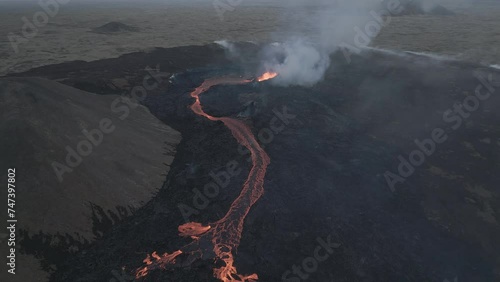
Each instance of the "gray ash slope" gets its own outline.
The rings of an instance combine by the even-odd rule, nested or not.
[[[40,232],[51,234],[61,233],[78,234],[89,240],[98,235],[93,233],[91,217],[92,211],[88,203],[92,203],[106,210],[114,210],[118,206],[138,208],[140,204],[148,201],[161,185],[172,161],[176,146],[182,138],[178,132],[154,118],[145,107],[139,106],[134,109],[122,110],[126,104],[121,102],[116,95],[103,96],[82,91],[50,80],[39,78],[25,77],[21,78],[0,78],[0,107],[2,114],[0,129],[2,133],[1,143],[3,147],[11,149],[2,156],[2,167],[12,166],[18,168],[18,173],[23,176],[18,183],[21,188],[18,192],[19,204],[29,208],[18,210],[19,227],[27,230],[32,234]],[[116,111],[119,105],[121,110]],[[163,153],[173,152],[169,155]]]
[[[500,165],[500,114],[496,110],[500,102],[497,91],[455,131],[442,118],[443,112],[472,95],[480,83],[473,73],[482,66],[450,61],[439,61],[419,56],[369,52],[353,56],[349,65],[339,53],[332,57],[333,63],[324,80],[312,88],[272,86],[269,82],[254,85],[214,87],[202,96],[211,113],[219,115],[236,115],[252,100],[253,108],[247,120],[257,135],[284,106],[295,117],[264,146],[271,159],[265,182],[265,193],[247,217],[240,247],[236,256],[236,265],[241,273],[258,273],[261,281],[278,281],[286,271],[313,254],[318,238],[330,238],[336,246],[328,259],[319,264],[309,281],[451,281],[456,277],[461,281],[499,281],[500,229],[498,225]],[[43,75],[77,87],[107,90],[113,89],[112,79],[127,76],[132,85],[142,79],[144,65],[157,64],[162,71],[180,73],[160,91],[152,93],[145,102],[153,114],[180,131],[184,137],[166,183],[154,199],[86,249],[68,257],[66,262],[58,264],[51,281],[109,281],[113,276],[112,271],[125,267],[129,274],[151,251],[170,252],[187,242],[177,236],[177,226],[185,222],[177,204],[192,204],[194,186],[200,189],[211,180],[210,171],[219,171],[228,161],[237,160],[243,170],[209,205],[189,220],[205,223],[220,219],[238,193],[249,169],[246,156],[239,153],[237,144],[222,124],[207,121],[192,114],[188,107],[192,102],[188,93],[206,78],[229,73],[242,74],[255,67],[258,47],[246,46],[241,53],[245,61],[231,62],[224,58],[224,50],[211,46],[155,50],[148,54],[137,53],[112,60],[70,63],[32,70],[27,75]],[[436,127],[443,128],[450,137],[392,193],[383,177],[386,171],[397,172],[399,154],[404,157],[417,148],[413,140],[429,138]],[[152,272],[145,281],[212,281],[212,261],[198,261],[189,268]],[[237,99],[224,104],[217,97],[227,97],[230,91]],[[486,70],[498,83],[500,74],[491,68]]]
[[[105,96],[82,91],[54,81],[33,77],[0,77],[0,106],[2,118],[0,122],[2,153],[0,164],[3,170],[14,167],[17,173],[16,192],[17,246],[22,252],[16,254],[18,264],[17,275],[8,281],[46,281],[38,271],[38,266],[41,252],[57,261],[63,261],[66,255],[81,248],[102,235],[115,223],[126,217],[150,200],[162,185],[175,155],[175,149],[181,138],[180,133],[156,119],[145,107],[137,105],[123,110],[127,104],[120,102],[115,105],[120,107],[121,111],[113,111],[113,104],[121,98],[115,94]],[[45,270],[51,268],[42,261]],[[0,193],[7,198],[6,189]],[[51,251],[45,251],[47,246]]]

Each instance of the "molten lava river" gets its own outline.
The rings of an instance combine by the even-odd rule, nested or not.
[[[200,258],[214,258],[214,262],[222,266],[214,268],[214,276],[223,282],[242,281],[257,281],[257,274],[245,275],[239,274],[234,264],[234,255],[240,243],[245,219],[251,208],[264,193],[264,177],[270,160],[265,151],[261,148],[249,127],[242,121],[234,118],[224,117],[214,117],[203,111],[199,96],[213,86],[221,84],[244,84],[252,81],[239,78],[214,78],[205,80],[202,85],[195,89],[191,94],[195,101],[191,108],[193,112],[212,121],[221,121],[229,129],[236,140],[251,152],[252,167],[239,195],[231,205],[226,215],[216,222],[206,225],[192,222],[179,226],[179,235],[192,238],[193,242],[170,254],[159,255],[155,252],[144,259],[145,266],[136,270],[136,278],[144,277],[152,270],[170,268],[179,264],[175,259],[182,254],[188,255],[182,266],[186,266]],[[256,81],[261,81],[275,77],[266,73]]]

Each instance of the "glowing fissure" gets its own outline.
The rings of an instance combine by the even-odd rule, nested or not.
[[[203,257],[212,256],[216,261],[223,261],[223,266],[214,269],[214,276],[224,282],[246,281],[250,282],[259,280],[257,274],[245,275],[238,274],[237,270],[234,264],[234,255],[240,243],[245,219],[251,208],[264,193],[264,177],[270,160],[265,151],[261,148],[249,127],[242,121],[227,117],[214,117],[204,112],[201,105],[199,96],[213,86],[220,84],[243,84],[248,83],[252,81],[239,78],[216,78],[206,80],[190,94],[196,100],[191,107],[192,111],[198,115],[213,121],[222,121],[239,143],[247,148],[251,152],[252,167],[248,176],[238,197],[234,200],[225,216],[216,222],[205,226],[199,223],[192,222],[179,226],[179,235],[192,238],[193,242],[170,254],[166,253],[160,256],[155,252],[143,261],[146,265],[136,270],[136,278],[145,277],[151,270],[168,268],[178,265],[176,258],[182,254],[188,255],[182,266],[188,265],[195,260]]]
[[[264,74],[257,78],[257,81],[260,82],[272,79],[278,76],[278,73],[270,71],[266,72]]]

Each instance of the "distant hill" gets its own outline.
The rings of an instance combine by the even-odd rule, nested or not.
[[[92,32],[99,33],[111,33],[130,32],[134,32],[139,30],[138,28],[118,22],[110,22],[93,29],[92,28]]]

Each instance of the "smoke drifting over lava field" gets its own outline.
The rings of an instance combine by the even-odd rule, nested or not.
[[[480,39],[486,53],[468,56],[470,36],[486,24],[473,25],[479,14],[494,25],[497,5],[485,0],[476,6],[491,12],[469,12],[471,1],[463,1],[461,10],[445,1],[293,1],[229,2],[217,0],[208,4],[211,12],[230,32],[216,31],[205,14],[208,2],[195,1],[149,4],[157,11],[131,17],[103,14],[98,21],[63,14],[64,3],[55,1],[65,23],[74,22],[67,30],[81,33],[100,50],[90,57],[68,49],[42,58],[28,47],[49,38],[43,31],[61,32],[57,13],[27,41],[18,41],[20,53],[12,57],[2,48],[6,68],[0,82],[2,169],[6,172],[5,207],[9,235],[0,234],[1,251],[6,259],[5,281],[104,281],[268,282],[393,281],[500,281],[500,188],[500,70],[497,66],[495,27]],[[455,48],[428,50],[425,42],[409,44],[407,36],[428,36],[431,42],[440,33],[443,41],[450,40],[443,31],[462,32],[451,25],[468,18],[470,27]],[[163,4],[177,12],[175,26],[166,18],[161,25],[179,33],[166,44],[148,23],[157,22]],[[92,15],[106,7],[144,11],[133,4],[111,2],[98,9],[82,3],[67,6]],[[442,30],[428,31],[425,21],[443,22]],[[254,11],[239,23],[233,19],[244,11]],[[84,44],[76,49],[83,52],[93,44]],[[194,46],[184,43],[198,36]]]

